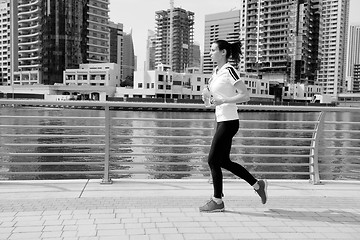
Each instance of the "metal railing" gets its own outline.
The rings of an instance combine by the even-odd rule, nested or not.
[[[203,106],[198,104],[106,102],[86,101],[71,101],[51,102],[39,100],[0,100],[0,176],[4,179],[102,178],[104,183],[110,183],[112,178],[133,178],[137,177],[154,178],[209,178],[207,156],[211,141],[214,125],[213,114],[207,114],[208,118],[160,118],[123,116],[127,109],[145,110],[149,108],[154,109],[177,110],[182,109],[203,111]],[[314,120],[302,119],[286,119],[282,120],[262,119],[241,119],[239,132],[234,139],[231,155],[233,160],[240,162],[258,177],[275,178],[295,178],[308,179],[316,185],[324,178],[359,179],[360,173],[360,109],[337,107],[239,105],[239,110],[263,113],[271,111],[276,112],[295,112],[312,113]],[[83,115],[80,109],[102,109],[93,114],[88,112]],[[44,111],[45,107],[52,107],[53,111]],[[13,109],[8,111],[10,105]]]

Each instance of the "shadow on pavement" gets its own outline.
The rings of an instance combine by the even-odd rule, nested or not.
[[[320,211],[322,210],[314,211],[307,211],[279,209],[270,209],[263,212],[254,212],[238,211],[226,210],[225,213],[231,213],[251,216],[256,217],[282,218],[287,219],[313,221],[317,221],[333,223],[343,223],[356,225],[360,225],[360,214],[339,210],[328,210]]]

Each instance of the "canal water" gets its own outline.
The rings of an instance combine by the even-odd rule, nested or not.
[[[214,127],[212,122],[193,121],[187,122],[159,122],[131,120],[131,118],[152,118],[159,119],[163,118],[184,119],[214,119],[214,112],[173,112],[151,111],[112,111],[113,117],[128,118],[130,119],[117,125],[126,128],[119,130],[113,130],[111,153],[119,152],[119,145],[124,144],[159,144],[163,143],[189,145],[188,147],[175,148],[171,151],[182,153],[208,153],[209,147],[193,148],[193,144],[209,145],[211,140],[201,140],[194,138],[194,140],[168,139],[117,138],[116,135],[153,136],[161,135],[176,136],[183,135],[205,136],[210,134],[199,131],[164,131],[160,129],[144,130],[143,127],[180,127],[209,128]],[[49,125],[56,126],[56,128],[17,128],[16,130],[8,128],[1,128],[1,134],[26,134],[89,135],[104,134],[104,130],[93,128],[70,129],[58,127],[69,125],[91,126],[102,125],[104,120],[91,120],[87,119],[73,120],[59,118],[45,119],[10,119],[0,119],[2,125],[11,124]],[[94,147],[78,146],[82,143],[89,143],[96,144],[103,143],[103,139],[97,138],[86,138],[50,137],[12,138],[6,139],[0,136],[0,153],[8,151],[31,152],[36,151],[31,147],[20,147],[14,150],[3,146],[3,143],[40,143],[44,144],[59,143],[70,143],[74,146],[56,147],[36,147],[37,152],[85,152],[89,151],[104,152],[103,147]],[[22,108],[2,107],[0,115],[19,116],[30,116],[34,115],[49,116],[98,117],[104,117],[104,111],[100,110],[45,108]],[[298,121],[316,121],[320,113],[308,112],[257,112],[247,111],[239,113],[240,119],[249,120]],[[14,156],[0,156],[0,161],[15,162],[20,162],[29,160],[38,162],[93,161],[100,157],[89,156],[81,157],[53,156],[49,157],[43,156],[24,157]],[[54,166],[48,165],[31,167],[19,165],[11,167],[11,171],[65,171],[70,169],[75,171],[85,167],[90,171],[102,171],[98,166]],[[0,179],[41,179],[64,178],[85,178],[81,175],[61,176],[42,175],[32,176],[17,175],[11,176],[1,175],[1,171],[7,171],[8,166],[0,167]],[[169,157],[157,157],[157,159],[145,159],[145,156],[126,158],[114,154],[111,158],[111,162],[138,161],[168,161]],[[136,176],[132,175],[122,175],[117,177],[163,178],[176,176],[153,175],[154,166],[137,165],[132,167],[141,170],[148,170],[149,174]],[[329,118],[345,121],[360,121],[360,113],[329,113]],[[150,151],[161,153],[165,150],[158,148],[144,149],[140,147],[120,149],[122,153]],[[206,161],[205,156],[198,159],[184,159],[173,155],[170,161],[185,161],[189,162],[197,160]],[[311,137],[311,133],[294,133],[288,132],[285,137]],[[268,132],[263,137],[278,137],[280,133]],[[325,160],[329,162],[336,162],[340,160],[336,157]],[[250,153],[263,153],[261,149],[252,149]],[[271,128],[273,123],[265,124],[261,128]],[[192,167],[178,167],[184,169],[169,169],[185,171]],[[343,160],[345,168],[347,161],[352,163],[357,160],[349,160]],[[111,167],[125,170],[130,167]],[[177,178],[192,177],[186,174]],[[244,158],[244,162],[253,160]],[[281,177],[289,178],[289,175]],[[309,160],[304,158],[305,163]],[[176,165],[167,168],[176,167]]]

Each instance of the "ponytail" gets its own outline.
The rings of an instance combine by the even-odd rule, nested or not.
[[[240,62],[241,48],[241,42],[239,41],[233,42],[235,43],[230,43],[224,40],[216,40],[215,42],[218,46],[219,50],[226,50],[226,58],[229,59],[230,57],[236,62],[234,63],[238,63]]]

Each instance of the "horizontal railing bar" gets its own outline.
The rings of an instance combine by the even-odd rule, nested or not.
[[[355,176],[359,176],[359,173],[347,172],[324,172],[320,171],[320,175],[348,175]]]
[[[281,120],[277,121],[273,120],[256,120],[250,119],[252,120],[239,120],[240,123],[266,123],[283,124],[307,124],[311,125],[316,124],[319,122],[317,121],[300,121],[302,120],[297,121]]]
[[[9,156],[103,156],[106,154],[104,153],[0,153],[0,155]]]
[[[77,138],[81,137],[82,138],[86,137],[91,138],[98,138],[96,137],[102,138],[106,136],[104,135],[74,135],[56,134],[0,134],[0,137],[39,137],[43,138],[48,137],[56,137],[73,138]]]
[[[118,166],[123,166],[142,165],[163,165],[168,166],[166,165],[177,166],[205,166],[209,165],[205,162],[155,162],[151,162],[147,161],[145,162],[114,162],[111,164]],[[305,166],[307,167],[312,165],[309,163],[255,163],[257,162],[251,163],[247,163],[241,162],[241,165],[248,166]]]
[[[319,165],[324,166],[329,166],[333,167],[340,166],[340,167],[344,166],[344,163],[339,164],[337,163],[319,163]],[[356,164],[346,163],[346,167],[359,167],[360,169],[360,163],[358,164]]]
[[[324,131],[323,129],[324,133],[348,133],[359,134],[360,132],[360,131],[356,130],[332,130],[324,129]]]
[[[319,157],[326,158],[331,158],[329,157],[334,158],[332,157],[338,158],[342,158],[346,159],[351,158],[359,158],[359,155],[348,155],[350,154],[344,155],[337,155],[331,154],[333,155],[326,154],[328,155],[321,155],[323,154],[319,155]]]
[[[192,118],[186,119],[177,119],[159,118],[126,118],[116,117],[112,117],[112,120],[131,121],[146,121],[163,122],[215,122],[215,120],[213,119],[190,119]]]
[[[354,147],[342,146],[338,147],[328,146],[324,147],[326,146],[322,146],[318,148],[322,150],[327,149],[327,150],[340,149],[355,150],[360,150],[360,147]]]
[[[305,132],[312,133],[316,132],[316,130],[310,129],[273,129],[267,128],[269,129],[265,129],[257,128],[259,129],[244,128],[240,128],[239,131],[241,132],[245,131],[260,132]]]
[[[103,174],[103,171],[68,171],[50,172],[1,172],[0,170],[0,175],[71,175],[76,174],[80,175],[97,174]]]
[[[307,132],[312,133],[316,131],[312,129],[271,129],[267,128],[262,129],[260,128],[256,129],[244,128],[240,128],[239,130],[240,132],[245,131],[254,131],[259,132],[257,131],[266,132]],[[200,130],[212,131],[215,129],[213,128],[198,128],[178,127],[161,127],[163,128],[157,127],[131,127],[131,129],[151,130],[187,130],[191,131]],[[111,128],[116,129],[127,130],[130,128],[127,126],[114,126]]]
[[[157,108],[194,109],[205,108],[203,104],[183,103],[165,103],[143,102],[129,102],[95,101],[57,101],[37,100],[27,99],[25,103],[23,100],[9,99],[1,99],[0,104],[9,105],[32,106],[44,106],[48,105],[69,106],[98,106],[103,107],[107,106],[112,107],[122,107],[145,108]],[[262,105],[242,104],[237,105],[239,110],[260,111],[275,111],[310,112],[358,112],[360,108],[354,107],[344,107],[338,106],[334,107],[328,106],[312,106],[270,105]]]
[[[242,148],[271,149],[279,149],[277,148],[286,149],[312,149],[315,147],[309,146],[286,146],[282,145],[276,146],[267,146],[249,145],[232,145],[232,148]],[[169,147],[174,148],[182,148],[186,147],[189,148],[189,145],[183,144],[171,144],[173,145],[167,144],[116,144],[120,147],[145,147],[143,148],[150,147],[158,147],[165,148]],[[210,147],[210,145],[199,145],[195,144],[190,146],[192,148],[206,147]]]
[[[215,122],[215,120],[213,119],[170,119],[150,118],[129,118],[113,117],[112,120],[131,121],[145,121],[164,122]],[[319,122],[315,121],[284,121],[264,120],[239,120],[240,123],[261,123],[290,124],[316,124]]]
[[[93,147],[103,147],[106,145],[104,144],[84,144],[74,143],[62,144],[64,143],[58,144],[53,143],[49,144],[41,144],[19,143],[5,143],[4,146],[17,147],[21,147],[25,146],[30,147],[65,147],[70,146],[75,148],[78,147],[88,147],[86,146]]]
[[[38,166],[47,165],[62,165],[60,166],[69,165],[103,165],[103,162],[67,162],[61,161],[63,162],[0,162],[0,166],[9,166],[30,165]]]
[[[349,142],[360,142],[360,139],[356,139],[342,138],[343,139],[335,138],[324,138],[325,141],[334,141]]]
[[[1,115],[0,118],[4,118],[19,119],[25,119],[23,120],[32,119],[64,119],[77,120],[75,119],[84,120],[103,120],[106,118],[102,117],[80,117],[72,116],[74,117],[68,116],[27,116],[29,115],[23,116],[8,116]]]
[[[341,121],[342,126],[343,125],[345,124],[356,125],[360,125],[360,122],[351,122]],[[339,122],[333,121],[325,121],[325,124],[339,124]]]
[[[152,136],[146,135],[148,136],[142,135],[133,135],[135,136],[129,135],[112,135],[112,137],[124,139],[133,138],[155,139],[194,139],[194,136],[168,136],[164,135]],[[236,137],[236,136],[232,139],[237,140],[258,140],[263,141],[261,140],[281,141],[287,141],[291,140],[298,141],[311,141],[315,139],[313,138],[296,138],[276,137]],[[211,139],[214,137],[212,136],[196,136],[196,139]]]
[[[97,126],[86,126],[64,125],[59,126],[57,125],[0,125],[0,128],[49,128],[58,129],[69,128],[76,129],[93,128],[102,129],[106,127],[101,125]]]
[[[146,127],[140,127],[118,126],[112,126],[112,129],[116,129],[127,130],[130,128],[134,130],[134,129],[149,130],[189,130],[193,131],[198,130],[206,130],[211,131],[215,129],[213,128],[198,128],[180,127]]]
[[[255,171],[250,173],[255,174],[264,174],[283,175],[313,175],[313,173],[305,172],[277,172],[265,171],[263,172]],[[155,172],[151,172],[150,174],[154,175],[157,174],[172,174],[187,175],[198,174],[202,173],[203,174],[208,172],[190,171],[157,171]],[[115,174],[113,173],[122,174],[147,174],[148,176],[149,172],[146,171],[136,170],[129,172],[129,170],[110,170],[110,174]],[[226,173],[223,174],[226,175]]]
[[[195,154],[187,153],[123,153],[121,154],[113,154],[113,156],[123,157],[142,156],[173,156],[192,157],[197,157],[208,156],[208,153],[202,153],[204,154],[199,153]],[[247,157],[265,157],[282,158],[286,157],[303,158],[313,157],[313,155],[309,154],[308,155],[300,154],[281,154],[283,155],[275,154],[231,154],[231,156],[236,157],[236,156]]]

